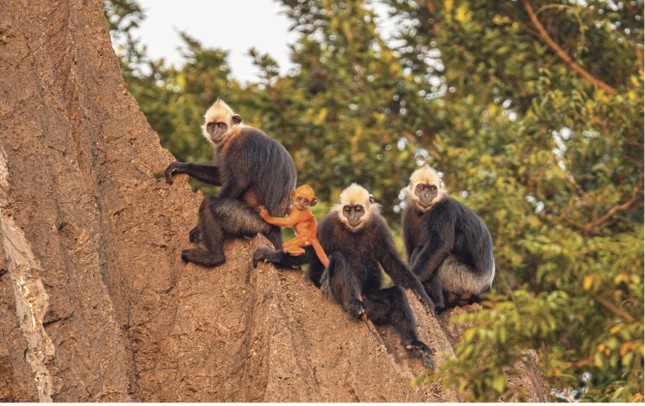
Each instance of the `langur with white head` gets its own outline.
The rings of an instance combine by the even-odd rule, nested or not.
[[[481,218],[466,206],[448,195],[437,173],[426,164],[411,175],[409,184],[406,190],[407,200],[402,216],[402,228],[404,241],[408,255],[408,261],[412,271],[420,279],[439,311],[460,304],[478,302],[482,293],[490,290],[495,274],[492,239],[489,230]]]
[[[282,248],[281,227],[269,225],[259,216],[258,207],[264,206],[272,217],[283,217],[289,208],[290,195],[296,184],[296,168],[289,154],[281,144],[260,130],[243,124],[241,118],[219,97],[204,115],[203,135],[214,147],[216,166],[175,161],[165,169],[166,182],[172,185],[175,174],[186,174],[205,183],[221,187],[217,196],[206,196],[200,206],[197,226],[189,233],[189,240],[194,243],[203,243],[203,247],[182,250],[181,259],[207,267],[219,266],[226,261],[223,248],[225,238],[251,236],[262,232],[278,250]]]

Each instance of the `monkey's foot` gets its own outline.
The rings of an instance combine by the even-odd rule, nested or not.
[[[435,366],[433,360],[433,352],[426,344],[419,340],[415,339],[408,339],[402,344],[409,354],[413,354],[420,357],[422,362],[424,366],[428,369],[434,370]]]
[[[270,249],[266,248],[258,248],[253,254],[252,261],[254,269],[255,268],[257,268],[258,263],[263,261],[267,261],[269,256],[274,253],[274,251]]]
[[[189,263],[190,262],[206,267],[214,267],[222,264],[226,262],[226,259],[223,255],[219,256],[212,253],[207,252],[200,249],[186,249],[182,251],[181,259],[185,262]]]
[[[189,241],[192,243],[198,243],[202,241],[202,237],[200,231],[198,227],[194,227],[189,233]]]
[[[432,350],[424,343],[421,341],[417,339],[407,339],[403,344],[403,345],[407,351],[412,351],[419,350],[426,353],[431,354],[432,354]]]
[[[348,309],[346,309],[350,316],[357,321],[362,319],[366,312],[365,306],[364,305],[360,300],[354,299],[348,303],[347,308]]]

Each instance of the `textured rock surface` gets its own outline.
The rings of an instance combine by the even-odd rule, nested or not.
[[[154,177],[174,159],[162,146],[124,86],[111,46],[100,1],[69,0],[33,2],[0,0],[0,401],[458,401],[456,393],[439,389],[439,384],[410,388],[407,383],[424,369],[420,361],[404,355],[392,331],[349,321],[340,308],[327,300],[297,272],[282,272],[268,266],[251,269],[250,252],[268,242],[260,237],[227,243],[228,264],[211,270],[183,264],[179,259],[201,200],[180,176],[172,188]],[[444,356],[450,356],[452,346],[437,319],[428,316],[415,298],[410,297],[423,339]]]

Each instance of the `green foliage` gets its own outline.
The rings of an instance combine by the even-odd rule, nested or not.
[[[208,162],[212,154],[201,134],[202,114],[218,95],[243,116],[244,122],[260,128],[284,144],[296,162],[300,184],[309,182],[322,202],[314,212],[320,219],[336,201],[341,190],[355,181],[374,193],[395,232],[399,229],[396,213],[400,190],[406,185],[409,174],[424,161],[439,169],[450,193],[472,208],[487,222],[494,239],[497,274],[493,290],[480,313],[460,317],[469,326],[457,347],[457,358],[442,365],[430,378],[442,374],[471,400],[508,399],[510,392],[505,378],[532,348],[537,352],[540,369],[555,392],[575,388],[582,373],[589,372],[593,376],[583,401],[643,401],[643,2],[521,0],[500,2],[475,1],[395,0],[387,4],[356,0],[282,0],[300,40],[291,46],[295,70],[282,76],[274,59],[253,49],[249,51],[260,73],[257,82],[241,85],[231,77],[226,51],[207,49],[184,33],[184,65],[176,67],[148,59],[133,32],[144,15],[133,0],[105,0],[106,10],[128,87],[165,146],[180,160]],[[383,40],[375,10],[386,7],[396,23],[390,41]]]
[[[605,91],[564,62],[537,31],[523,2],[432,2],[396,1],[394,14],[407,24],[400,36],[413,46],[402,54],[403,61],[419,75],[442,75],[445,96],[432,99],[433,135],[419,137],[445,175],[447,186],[458,185],[462,199],[485,219],[495,239],[497,272],[496,294],[490,296],[485,310],[461,319],[471,325],[457,348],[458,358],[442,365],[439,371],[474,400],[493,400],[508,395],[503,370],[522,358],[525,349],[537,349],[542,371],[555,390],[575,388],[582,372],[592,373],[591,389],[583,396],[590,401],[643,401],[643,133],[642,2],[621,2],[620,7],[602,2],[589,2],[588,6],[561,3],[528,2],[552,39],[597,81],[607,83],[614,91]],[[440,62],[420,63],[418,55],[428,54],[428,43],[441,55]]]

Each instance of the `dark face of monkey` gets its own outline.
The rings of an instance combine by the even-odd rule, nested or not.
[[[223,140],[230,127],[228,123],[221,121],[211,121],[206,124],[206,130],[210,137],[213,142],[217,143]],[[231,125],[240,124],[241,120],[239,115],[233,115],[231,118]]]
[[[359,204],[354,205],[346,205],[342,207],[342,215],[347,219],[347,223],[352,227],[357,227],[361,224],[363,217],[365,214],[365,210],[363,206]]]
[[[362,229],[370,220],[372,213],[378,213],[378,205],[374,203],[374,198],[366,189],[356,184],[352,184],[341,193],[340,198],[340,203],[336,208],[340,221],[346,225],[351,232],[356,232]]]
[[[426,208],[430,206],[434,200],[438,195],[438,189],[436,185],[423,183],[419,183],[415,186],[414,193],[418,199],[418,203],[421,207]]]
[[[232,133],[232,128],[241,123],[241,117],[233,112],[227,104],[220,99],[218,99],[209,109],[204,116],[205,120],[203,128],[204,136],[212,143],[217,144],[225,140],[228,134]]]
[[[228,130],[228,124],[223,122],[217,121],[219,122],[208,122],[206,125],[206,130],[210,137],[213,142],[217,142],[222,140],[223,136]]]
[[[409,199],[416,208],[421,212],[427,212],[436,204],[446,197],[446,191],[441,186],[441,181],[436,172],[427,165],[416,170],[410,177],[410,183],[407,189]]]

